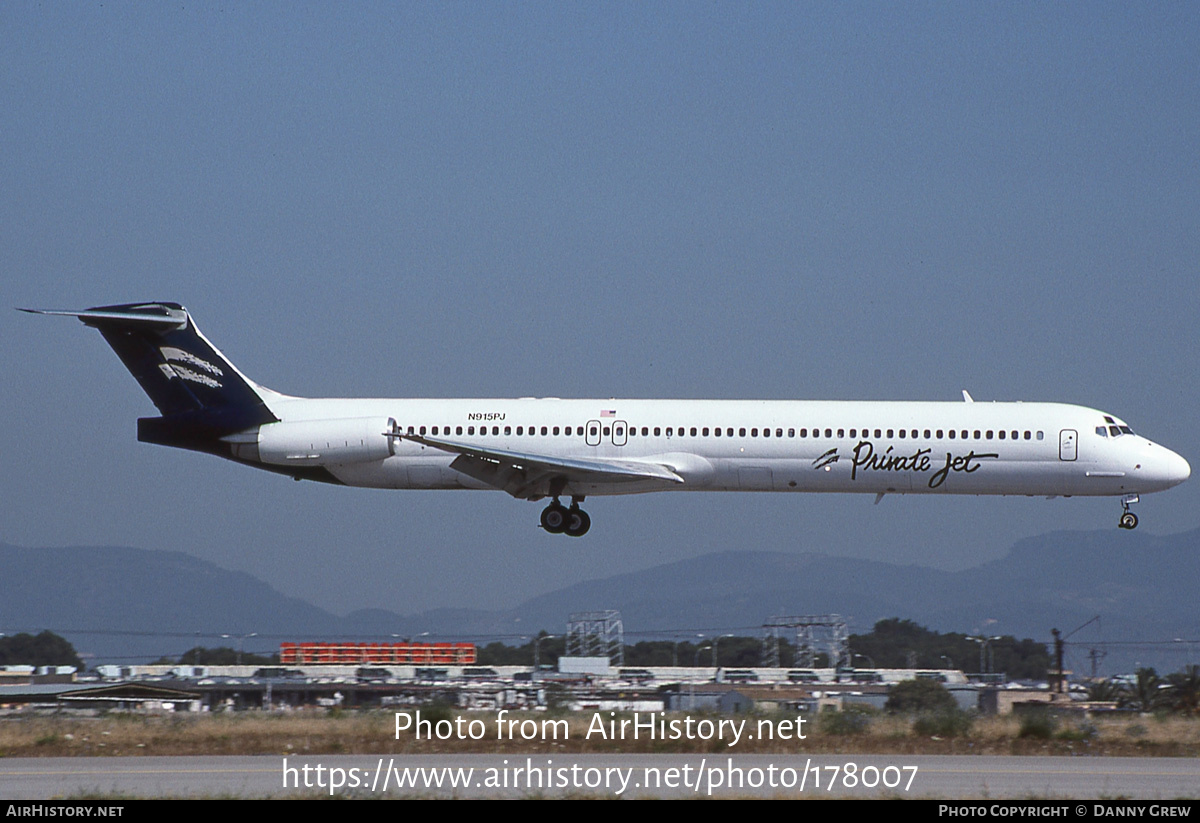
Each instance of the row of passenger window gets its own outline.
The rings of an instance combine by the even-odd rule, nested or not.
[[[539,433],[543,436],[559,436],[584,435],[584,426],[574,427],[542,426]],[[420,434],[436,436],[441,435],[448,436],[452,434],[450,426],[431,426],[428,431],[426,426],[413,427],[408,425],[407,430],[408,435]],[[489,435],[489,426],[471,426],[465,427],[461,426],[454,427],[454,434],[460,436],[464,434],[471,436],[478,435],[485,436]],[[537,436],[539,432],[537,427],[531,427],[516,426],[515,435],[520,436]],[[514,432],[512,426],[491,426],[490,435],[500,436],[502,428],[504,436],[512,436]],[[609,428],[605,426],[605,432],[609,433]]]
[[[1044,440],[1043,431],[1021,430],[865,429],[852,428],[848,430],[848,438],[905,439],[927,439]],[[731,427],[665,427],[665,437],[743,437],[784,438],[786,429]],[[639,427],[619,425],[598,427],[593,424],[588,427],[589,437],[634,437],[639,435]],[[585,426],[540,426],[540,436],[584,436]],[[408,434],[451,435],[451,426],[408,426]],[[822,438],[822,428],[787,428],[786,433],[787,438]],[[847,429],[824,428],[823,433],[824,439],[846,439]],[[513,426],[494,426],[489,428],[492,436],[514,436]],[[664,437],[664,427],[640,427],[640,436]],[[515,436],[538,436],[538,427],[516,426]],[[488,426],[466,426],[465,435],[489,435]],[[455,426],[453,435],[464,435],[464,426]]]

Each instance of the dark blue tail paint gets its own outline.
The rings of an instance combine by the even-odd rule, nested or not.
[[[97,328],[164,416],[203,412],[238,412],[251,425],[275,420],[255,388],[200,334],[186,309],[176,303],[151,303],[96,307],[78,315],[84,323]]]
[[[229,456],[229,448],[218,438],[276,420],[251,382],[245,379],[199,332],[187,311],[179,303],[155,302],[94,307],[83,311],[24,310],[36,313],[73,316],[99,331],[162,414],[159,418],[144,418],[138,420],[138,438],[142,441],[202,451]]]
[[[341,483],[322,467],[277,467],[237,455],[231,443],[221,439],[240,432],[255,434],[258,426],[280,421],[263,400],[263,390],[245,377],[199,332],[186,308],[171,301],[98,306],[82,311],[21,309],[30,313],[73,316],[100,332],[163,416],[138,419],[138,441],[204,452],[299,479]]]

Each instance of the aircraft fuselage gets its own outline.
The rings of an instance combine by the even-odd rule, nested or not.
[[[1124,509],[1119,525],[1128,529],[1138,524],[1129,506],[1141,494],[1164,490],[1187,480],[1191,468],[1181,456],[1138,435],[1122,421],[1100,410],[1058,403],[975,402],[964,392],[964,402],[591,399],[312,399],[281,395],[246,378],[200,333],[186,309],[175,303],[145,303],[98,307],[82,311],[29,311],[72,316],[99,330],[162,414],[139,420],[139,440],[207,452],[296,478],[389,489],[492,489],[523,499],[552,498],[540,517],[545,530],[579,537],[590,529],[590,517],[578,506],[586,497],[664,491],[718,491],[1085,496],[1120,496]],[[569,508],[558,501],[562,495],[573,499]]]
[[[654,479],[605,482],[567,481],[560,494],[593,496],[667,490],[1058,495],[1118,496],[1163,490],[1185,480],[1190,470],[1179,455],[1136,434],[1122,432],[1124,422],[1095,409],[1058,403],[959,402],[671,400],[575,400],[526,398],[413,400],[295,399],[269,403],[282,420],[260,427],[260,439],[306,421],[312,428],[264,461],[280,466],[321,466],[346,485],[402,489],[485,489],[494,487],[450,467],[457,455],[432,443],[452,443],[515,454],[532,453],[549,458],[642,461],[669,467],[684,483]],[[336,421],[374,421],[361,433],[377,439],[377,449],[361,451],[361,461],[338,453],[347,446]],[[523,496],[534,498],[549,495],[548,485]]]

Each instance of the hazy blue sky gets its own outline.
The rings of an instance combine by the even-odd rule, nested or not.
[[[730,548],[823,552],[961,569],[998,555],[1017,538],[1049,530],[1116,528],[1116,499],[888,498],[875,507],[870,496],[662,495],[590,500],[594,529],[583,541],[545,535],[535,527],[540,506],[493,493],[365,491],[294,482],[213,458],[136,443],[135,419],[155,410],[98,335],[71,320],[20,315],[9,306],[67,307],[157,299],[184,302],[208,337],[253,380],[291,394],[353,396],[524,396],[902,399],[1057,400],[1099,407],[1200,463],[1200,287],[1196,279],[1200,185],[1200,6],[1189,3],[251,3],[106,3],[0,3],[0,460],[0,541],[23,545],[116,544],[179,550],[263,577],[282,590],[342,613],[357,607],[501,606],[568,583]],[[1163,535],[1200,526],[1200,480],[1141,502],[1142,529]]]

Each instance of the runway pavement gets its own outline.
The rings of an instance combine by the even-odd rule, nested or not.
[[[187,797],[236,798],[298,797],[324,795],[367,798],[438,797],[514,798],[529,797],[811,797],[982,799],[1130,799],[1163,800],[1200,797],[1200,758],[1168,758],[845,755],[841,756],[551,755],[466,755],[420,756],[370,755],[179,757],[0,758],[0,799],[58,799],[102,796],[160,798]]]

